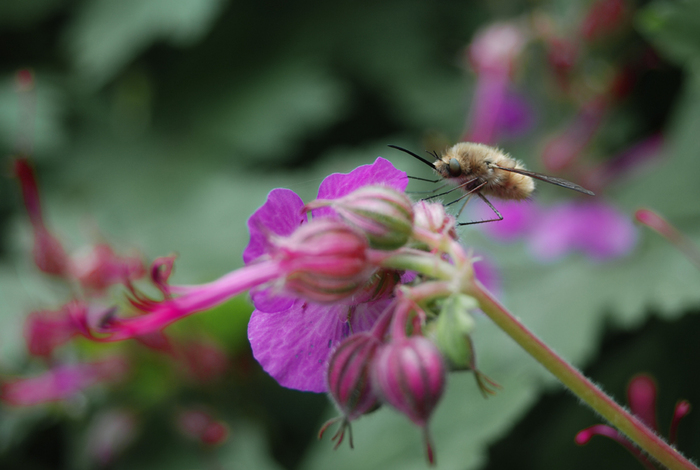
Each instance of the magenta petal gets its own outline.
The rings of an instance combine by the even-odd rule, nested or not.
[[[534,227],[530,239],[530,248],[535,256],[545,261],[554,260],[574,250],[581,251],[591,259],[603,260],[621,257],[629,253],[636,244],[637,232],[630,218],[610,206],[598,202],[593,203],[574,203],[564,204],[542,213]]]
[[[268,244],[267,240],[270,233],[283,236],[291,235],[297,228],[308,220],[307,216],[301,212],[304,203],[298,195],[289,189],[277,188],[270,192],[266,201],[259,209],[252,214],[247,223],[250,234],[250,241],[243,253],[243,261],[248,264],[267,252]]]
[[[553,261],[567,254],[573,247],[576,233],[579,228],[578,220],[578,216],[575,211],[571,211],[568,205],[563,205],[550,209],[542,214],[534,228],[529,239],[529,246],[530,250],[535,257],[543,261]]]
[[[537,206],[531,201],[503,201],[499,200],[494,205],[503,216],[503,220],[490,223],[482,224],[479,227],[487,234],[497,240],[509,242],[514,241],[523,236],[526,236],[531,229],[537,222],[537,218],[539,210]],[[478,220],[485,220],[494,218],[495,214],[487,205],[483,204],[478,206],[478,210],[476,212]]]
[[[366,331],[376,321],[386,305],[386,300],[356,306],[324,305],[305,302],[296,304],[289,310],[275,313],[265,313],[258,310],[253,312],[248,327],[248,336],[254,356],[266,372],[278,381],[282,386],[303,391],[326,392],[325,372],[329,355],[334,346],[353,332]],[[351,315],[352,329],[346,320]]]
[[[318,199],[336,199],[344,196],[361,187],[371,185],[382,185],[404,192],[408,183],[408,179],[406,173],[397,169],[386,159],[378,157],[373,164],[361,166],[347,174],[337,173],[332,174],[324,179],[319,188]],[[333,214],[332,209],[326,207],[312,210],[313,217],[329,216]]]
[[[636,246],[637,231],[629,217],[610,206],[598,203],[582,205],[578,210],[580,227],[576,242],[578,248],[583,251],[591,258],[601,260],[620,257],[628,254]]]

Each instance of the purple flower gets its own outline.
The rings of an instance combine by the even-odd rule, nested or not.
[[[611,206],[602,202],[569,202],[549,207],[538,206],[529,202],[525,203],[498,201],[495,205],[504,216],[504,220],[483,225],[482,230],[494,239],[505,241],[525,239],[533,256],[539,260],[547,262],[559,259],[572,252],[577,251],[594,260],[614,259],[625,256],[634,248],[637,238],[637,231],[630,218]],[[490,214],[488,208],[478,209],[484,214]]]
[[[545,261],[555,260],[572,251],[578,251],[595,260],[604,260],[625,256],[634,248],[637,238],[637,231],[630,219],[611,206],[600,202],[584,203],[575,202],[558,205],[550,209],[539,217],[527,239],[531,252],[539,259]]]
[[[469,124],[461,140],[490,144],[496,140],[498,131],[503,129],[517,133],[528,127],[532,119],[532,114],[524,101],[516,99],[510,91],[511,75],[528,40],[527,32],[515,23],[494,23],[476,34],[468,50],[469,61],[477,75],[477,79]]]
[[[386,295],[360,301],[351,298],[343,302],[324,304],[309,301],[274,287],[266,286],[250,294],[256,308],[249,322],[248,333],[254,356],[264,369],[283,386],[304,391],[323,392],[327,390],[324,374],[329,353],[342,339],[356,332],[367,331],[392,299]],[[251,216],[248,222],[250,241],[242,256],[247,266],[268,258],[272,248],[270,238],[276,236],[289,236],[301,225],[308,223],[307,215],[302,212],[304,204],[299,196],[287,189],[275,189],[269,195],[266,203]],[[383,185],[403,192],[407,184],[406,174],[396,169],[386,160],[378,158],[374,164],[361,166],[348,174],[334,174],[327,177],[319,188],[318,199],[338,199],[361,187],[371,185]],[[312,218],[329,217],[338,217],[328,206],[311,210]]]
[[[128,370],[128,363],[121,356],[114,356],[97,362],[62,365],[34,377],[17,379],[4,383],[0,388],[0,400],[10,405],[17,406],[31,406],[43,403],[68,399],[84,389],[98,383],[118,381],[124,377]]]

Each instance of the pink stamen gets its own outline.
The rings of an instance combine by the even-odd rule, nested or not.
[[[655,414],[656,408],[657,387],[655,381],[649,375],[641,374],[632,378],[627,389],[627,397],[631,412],[652,429],[658,431],[658,428]]]
[[[673,445],[676,443],[677,439],[678,427],[682,418],[686,416],[691,410],[691,406],[689,402],[685,400],[677,402],[674,412],[669,432],[669,443]]]

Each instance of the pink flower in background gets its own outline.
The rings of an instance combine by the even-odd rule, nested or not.
[[[653,378],[645,374],[640,374],[633,377],[628,385],[627,394],[629,407],[632,413],[648,427],[655,432],[659,433],[656,417],[656,409],[657,387]],[[658,469],[646,455],[623,435],[609,425],[597,424],[581,431],[575,436],[575,442],[580,445],[585,445],[596,435],[607,437],[616,441],[625,447],[646,467],[652,470]],[[689,413],[691,408],[689,402],[683,400],[676,403],[669,433],[669,444],[675,444],[680,420]]]
[[[528,243],[530,250],[536,258],[545,261],[553,261],[573,251],[582,253],[591,259],[600,261],[622,257],[630,253],[636,244],[637,232],[630,218],[626,216],[611,206],[600,202],[572,202],[555,206],[542,213],[538,219],[528,237]]]
[[[34,239],[33,254],[35,263],[40,270],[50,275],[62,276],[66,274],[68,262],[68,257],[60,241],[46,228],[41,208],[38,186],[33,169],[28,159],[24,158],[17,158],[14,163],[14,172],[20,183],[24,202],[34,233]]]
[[[519,203],[515,202],[497,201],[495,205],[504,217],[504,220],[481,225],[481,229],[492,238],[503,241],[513,241],[524,239],[534,257],[545,262],[555,261],[573,252],[579,252],[591,259],[600,261],[619,258],[627,255],[635,248],[638,234],[631,219],[610,205],[602,202],[569,202],[547,207],[530,202]],[[480,208],[478,212],[482,218],[487,213],[488,208]]]
[[[637,173],[652,162],[658,161],[663,155],[664,137],[660,134],[655,134],[632,145],[605,162],[587,171],[582,178],[584,186],[598,192],[610,184],[630,175]]]
[[[138,257],[121,257],[115,254],[113,250],[109,245],[103,243],[90,247],[86,247],[79,253],[71,257],[69,271],[72,277],[78,280],[84,288],[97,292],[103,291],[112,285],[124,283],[144,277],[145,269],[142,260]]]
[[[546,142],[542,155],[542,161],[548,172],[557,173],[569,167],[580,157],[600,126],[607,109],[607,101],[602,98],[596,98],[582,106],[570,124],[560,133]]]
[[[206,445],[215,445],[223,443],[229,437],[229,430],[227,425],[223,422],[215,419],[211,414],[201,410],[194,409],[192,410],[186,410],[179,413],[176,419],[178,429],[187,437],[200,442]]]
[[[7,404],[15,406],[31,406],[44,403],[68,399],[87,388],[98,383],[119,381],[125,376],[128,370],[128,364],[123,357],[114,356],[97,362],[72,364],[58,366],[35,377],[16,379],[4,382],[0,387],[0,400]]]
[[[504,124],[512,129],[527,128],[531,119],[530,111],[524,102],[509,91],[512,75],[519,57],[528,40],[528,36],[525,30],[516,23],[503,23],[493,24],[477,32],[468,50],[469,61],[477,75],[477,79],[468,126],[461,138],[462,141],[468,141],[491,144],[496,140],[499,129]]]
[[[583,38],[589,41],[593,41],[604,38],[619,29],[623,22],[628,17],[629,9],[624,0],[597,0],[591,7],[581,24],[580,29],[580,33]]]
[[[35,356],[48,357],[53,353],[54,349],[70,341],[75,335],[79,333],[78,327],[75,322],[68,309],[65,307],[57,311],[48,311],[48,310],[32,312],[25,320],[24,333],[26,343],[30,354]]]
[[[480,228],[490,237],[496,240],[508,242],[517,240],[529,234],[537,220],[542,209],[533,200],[517,201],[511,201],[499,200],[495,202],[495,206],[503,216],[503,220],[491,223],[481,224]],[[480,205],[478,210],[476,211],[477,219],[484,219],[493,217],[492,211],[486,206]]]

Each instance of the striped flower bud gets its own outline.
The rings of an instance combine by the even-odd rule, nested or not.
[[[336,448],[342,443],[345,430],[350,428],[350,422],[362,415],[375,409],[378,405],[378,400],[370,382],[370,365],[380,344],[379,340],[367,332],[353,335],[341,342],[331,355],[328,366],[326,379],[329,393],[332,399],[343,416],[328,421],[322,428],[319,434],[319,438],[329,426],[342,419],[341,425],[333,440],[337,439]],[[350,431],[350,446],[353,447],[352,435]]]
[[[382,401],[394,407],[423,429],[428,461],[434,462],[433,450],[427,431],[427,423],[444,391],[446,371],[440,351],[430,340],[420,336],[399,339],[380,348],[372,367],[372,377],[375,390]]]
[[[275,246],[272,251],[272,258],[278,261],[282,270],[285,274],[285,288],[316,302],[333,302],[349,297],[364,286],[374,271],[366,256],[368,246],[366,238],[355,229],[339,221],[328,219],[320,219],[301,226],[288,238],[281,238],[273,241]]]
[[[448,215],[443,204],[437,203],[431,203],[424,201],[420,201],[414,205],[415,221],[415,226],[426,230],[433,233],[442,234],[448,234],[452,239],[457,239],[456,228],[456,219],[452,216]]]
[[[371,386],[369,373],[371,362],[380,344],[378,340],[369,333],[359,333],[349,337],[339,344],[330,357],[327,373],[328,390],[335,404],[348,420],[353,420],[377,406],[377,398]]]
[[[380,186],[364,186],[341,198],[330,200],[317,200],[307,204],[306,209],[330,206],[345,220],[363,232],[367,237],[372,248],[384,250],[396,249],[406,244],[413,231],[413,209],[410,201],[406,195],[388,187]]]

